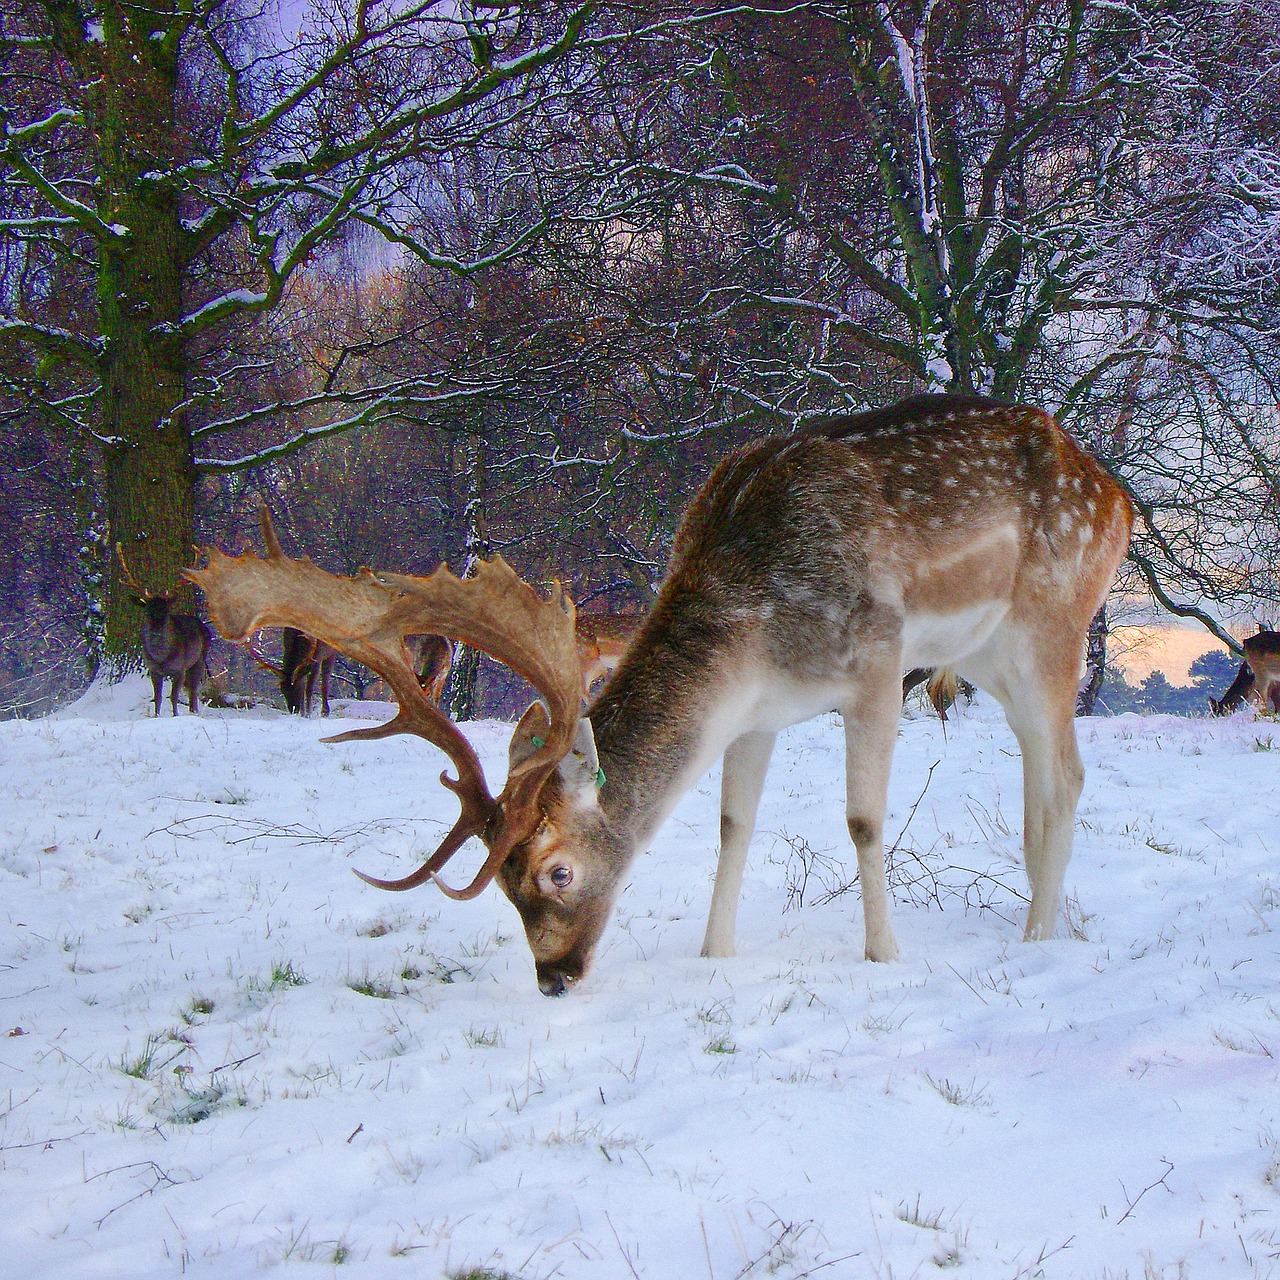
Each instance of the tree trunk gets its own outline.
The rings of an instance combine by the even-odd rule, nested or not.
[[[470,576],[477,561],[491,557],[492,550],[488,535],[484,504],[484,456],[481,441],[469,434],[464,442],[464,460],[467,488],[464,578]],[[475,719],[479,713],[478,692],[480,652],[459,642],[456,647],[449,679],[442,701],[444,710],[456,722]]]
[[[179,571],[193,559],[195,473],[185,417],[186,363],[183,339],[176,330],[182,314],[187,251],[176,189],[150,175],[168,168],[176,157],[177,43],[163,38],[173,11],[144,3],[130,6],[104,5],[100,71],[87,114],[96,149],[99,219],[115,233],[99,243],[97,303],[101,340],[99,434],[103,444],[105,513],[111,566],[107,579],[104,655],[116,675],[141,665],[141,614],[133,602],[139,586],[149,594],[172,593],[188,609],[194,596]],[[118,545],[127,561],[127,573],[115,549]]]
[[[1094,714],[1097,699],[1105,677],[1108,629],[1105,602],[1094,616],[1089,627],[1085,659],[1085,678],[1078,692],[1076,708],[1076,715],[1089,716]]]

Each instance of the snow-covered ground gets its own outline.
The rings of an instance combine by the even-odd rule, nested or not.
[[[493,889],[472,903],[452,903],[430,888],[393,896],[359,883],[349,869],[399,875],[435,843],[454,806],[435,780],[443,762],[419,740],[320,745],[329,726],[262,711],[144,719],[148,686],[132,683],[45,721],[0,724],[0,1106],[0,1274],[24,1277],[321,1276],[742,1280],[746,1277],[1212,1280],[1280,1276],[1280,727],[1263,721],[1118,717],[1079,726],[1088,774],[1068,881],[1070,933],[1048,944],[1021,944],[1020,762],[1003,720],[981,702],[946,729],[931,717],[903,720],[890,802],[901,962],[867,965],[842,809],[842,737],[830,716],[783,735],[749,864],[734,961],[697,959],[714,863],[718,782],[704,778],[638,862],[588,982],[561,1001],[540,997],[514,909]],[[499,779],[508,727],[487,722],[468,729]]]

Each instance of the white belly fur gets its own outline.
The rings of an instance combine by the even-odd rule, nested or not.
[[[928,668],[952,665],[978,650],[986,643],[1007,614],[1010,606],[1008,600],[995,600],[960,611],[941,614],[915,613],[906,618],[903,630],[903,671],[918,667]]]

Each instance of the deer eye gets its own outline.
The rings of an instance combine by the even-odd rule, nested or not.
[[[565,888],[573,881],[573,870],[569,867],[565,865],[557,865],[550,871],[549,875],[552,882],[557,888]]]

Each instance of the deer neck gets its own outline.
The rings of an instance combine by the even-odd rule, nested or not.
[[[711,628],[686,619],[685,625],[650,626],[629,652],[591,708],[589,715],[605,780],[599,806],[616,834],[636,851],[645,846],[681,798],[744,729],[743,714],[747,701],[735,658],[740,646]]]

